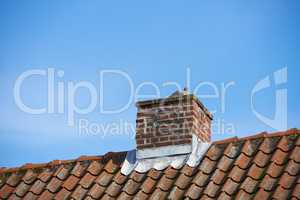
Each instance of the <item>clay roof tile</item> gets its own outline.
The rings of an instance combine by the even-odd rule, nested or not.
[[[88,168],[87,167],[87,171],[93,175],[96,175],[94,176],[98,175],[103,167],[104,166],[97,161],[92,161]]]
[[[15,188],[7,184],[3,186],[0,190],[0,198],[4,199],[8,198],[10,194],[14,191]]]
[[[79,181],[80,179],[73,175],[70,176],[63,182],[62,187],[63,187],[70,191],[73,190]]]
[[[124,186],[122,190],[126,192],[127,194],[134,195],[138,190],[141,184],[137,182],[136,183],[133,179],[129,179]]]
[[[197,186],[196,184],[192,184],[188,190],[187,191],[186,196],[192,199],[199,199],[202,192],[203,192],[204,188],[202,187]]]
[[[26,182],[21,182],[15,189],[14,193],[15,193],[20,197],[22,197],[26,194],[30,187],[31,186],[25,183]]]
[[[89,195],[94,199],[99,199],[103,194],[106,188],[106,187],[101,186],[98,184],[94,184],[90,190],[89,189],[88,195]]]
[[[39,196],[38,200],[52,200],[54,198],[54,194],[48,191],[49,190],[44,190],[42,194]]]
[[[194,167],[184,164],[179,169],[168,166],[164,169],[158,170],[153,168],[145,172],[132,171],[129,175],[122,174],[120,169],[126,154],[122,152],[118,153],[108,153],[102,156],[83,156],[77,159],[69,160],[57,160],[42,164],[27,164],[17,168],[0,168],[0,198],[11,199],[78,199],[92,200],[99,199],[180,199],[184,198],[195,199],[229,199],[233,197],[237,199],[259,199],[278,198],[299,199],[300,177],[300,130],[293,129],[288,131],[271,134],[262,133],[244,138],[234,138],[212,143],[209,149],[204,155],[198,166]]]
[[[143,192],[148,194],[153,192],[154,189],[156,184],[156,181],[149,177],[147,177],[147,178],[143,183],[141,187],[141,189]]]
[[[57,193],[56,193],[54,198],[55,200],[59,200],[68,199],[69,195],[70,197],[71,192],[63,188],[64,189],[62,189]]]
[[[71,195],[72,198],[76,200],[80,200],[83,199],[83,198],[87,192],[88,191],[81,186],[79,184]]]

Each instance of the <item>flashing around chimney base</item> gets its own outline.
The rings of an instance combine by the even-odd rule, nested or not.
[[[191,153],[192,149],[192,146],[189,144],[185,144],[187,145],[174,145],[159,147],[142,149],[138,149],[136,152],[136,158],[139,159],[155,158],[160,157],[172,156],[186,154]]]
[[[134,170],[138,172],[142,173],[146,172],[152,168],[158,170],[162,170],[168,167],[168,166],[172,166],[173,168],[178,169],[182,167],[185,163],[191,167],[197,166],[200,162],[203,156],[206,152],[210,146],[210,143],[205,143],[198,140],[196,136],[193,139],[193,144],[189,145],[189,151],[186,153],[175,154],[175,152],[179,152],[184,150],[188,150],[188,148],[184,146],[176,146],[179,150],[173,151],[172,155],[166,153],[162,155],[162,151],[157,157],[152,156],[157,155],[156,151],[154,155],[153,151],[151,157],[142,157],[145,156],[149,156],[149,152],[144,153],[144,152],[139,155],[139,150],[132,150],[127,152],[127,155],[121,169],[121,173],[125,175],[129,174]],[[172,145],[170,147],[174,150]]]

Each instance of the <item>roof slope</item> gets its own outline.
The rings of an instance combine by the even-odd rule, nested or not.
[[[179,169],[169,167],[160,171],[152,169],[145,173],[132,172],[128,177],[121,174],[120,169],[127,153],[109,153],[104,156],[96,157],[82,157],[76,160],[66,161],[55,161],[47,164],[29,165],[19,168],[0,170],[0,199],[109,199],[164,199],[168,198],[175,199],[181,199],[186,197],[192,199],[229,199],[233,197],[240,199],[265,199],[269,198],[282,199],[300,199],[300,130],[292,129],[288,131],[269,134],[264,133],[249,137],[239,139],[235,138],[214,142],[206,153],[198,166],[193,168],[186,165]]]

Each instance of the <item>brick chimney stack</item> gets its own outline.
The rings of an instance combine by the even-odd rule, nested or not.
[[[137,105],[136,135],[137,153],[138,158],[156,157],[163,156],[189,153],[191,152],[192,146],[193,136],[202,142],[210,142],[211,136],[211,125],[212,115],[194,95],[189,93],[185,90],[182,92],[176,92],[166,98],[143,101],[137,102],[136,107]]]

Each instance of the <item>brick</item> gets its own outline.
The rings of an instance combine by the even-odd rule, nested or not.
[[[178,93],[180,95],[174,96],[172,95],[164,99],[154,100],[143,102],[138,102],[137,105],[138,110],[136,122],[137,126],[137,133],[136,137],[137,149],[141,149],[174,145],[191,144],[191,132],[192,133],[196,134],[201,140],[206,142],[210,141],[210,127],[211,119],[204,113],[203,106],[199,104],[198,100],[190,95],[185,95]],[[182,135],[190,135],[189,137],[177,137]]]

